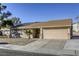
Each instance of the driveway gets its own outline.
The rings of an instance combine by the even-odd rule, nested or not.
[[[65,45],[64,48],[64,49],[75,50],[79,50],[79,39],[73,39],[75,40],[71,39],[73,40],[68,40]]]
[[[48,49],[59,50],[63,49],[66,42],[66,40],[49,40],[39,39],[39,40],[32,42],[24,46],[24,49],[26,49],[30,51],[34,50],[43,49]]]
[[[47,40],[48,42],[42,46],[41,47],[41,48],[50,49],[60,50],[63,49],[66,42],[66,40]]]
[[[0,49],[0,56],[51,56],[47,54],[45,54],[35,53],[22,51],[17,51],[4,49]],[[53,56],[55,56],[54,54]]]
[[[66,42],[66,40],[52,40],[48,39],[50,40],[42,39],[37,39],[39,40],[35,41],[23,46],[17,45],[13,45],[9,44],[5,45],[0,45],[1,50],[2,49],[6,49],[13,50],[22,51],[29,52],[42,54],[55,55],[74,55],[74,51],[68,50],[63,50],[64,46]]]
[[[64,55],[66,56],[66,55],[69,56],[70,55],[70,56],[76,55],[76,56],[79,55],[79,40],[78,39],[75,39],[75,40],[54,40],[54,39],[53,40],[46,40],[46,39],[37,39],[37,40],[25,45],[12,45],[12,44],[2,44],[2,45],[0,45],[0,51],[2,51],[2,53],[3,55],[11,55],[9,53],[7,54],[7,51],[11,50],[11,53],[13,53],[12,55],[14,55],[13,51],[16,50],[17,54],[15,54],[15,55],[19,55],[18,53],[21,53],[21,50],[23,53],[21,54],[20,55],[23,55],[24,54],[24,55],[28,55],[30,56],[33,55],[33,56],[35,55],[37,56],[40,55],[41,57],[42,55],[52,55],[53,56],[53,55],[60,55],[60,56],[63,56]],[[6,49],[6,50],[1,50],[1,49]],[[26,52],[24,53],[24,52]],[[8,49],[8,50],[7,49]],[[1,55],[1,54],[0,55]]]

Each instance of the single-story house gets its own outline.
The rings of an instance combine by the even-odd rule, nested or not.
[[[35,38],[46,39],[71,39],[72,37],[72,19],[65,19],[61,20],[53,20],[45,22],[39,22],[30,24],[26,26],[18,27],[19,30],[26,30],[31,29],[33,33],[32,32],[31,38]],[[28,36],[26,35],[25,35],[26,37]]]

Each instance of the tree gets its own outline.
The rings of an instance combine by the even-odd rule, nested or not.
[[[0,20],[1,24],[0,25],[2,25],[5,18],[7,18],[12,15],[11,12],[7,11],[8,12],[1,12],[7,8],[7,7],[3,5],[0,3]]]
[[[4,20],[3,27],[6,27],[10,29],[10,33],[9,37],[11,37],[11,34],[13,33],[11,33],[13,25],[13,24],[12,20]]]
[[[12,15],[9,11],[5,12],[1,12],[5,10],[6,10],[7,6],[4,5],[0,3],[0,30],[2,26],[3,27],[7,27],[7,25],[12,26],[7,23],[10,23],[12,21],[8,21],[7,18]],[[1,30],[0,33],[2,32]]]
[[[2,11],[6,9],[6,6],[5,6],[0,3],[0,30],[2,25],[3,22],[2,22],[4,18],[2,12]],[[2,31],[0,31],[0,35],[2,35]]]
[[[7,6],[0,4],[0,29],[2,27],[6,27],[10,28],[10,34],[9,38],[11,35],[11,30],[13,26],[14,28],[15,24],[17,24],[21,23],[20,18],[13,18],[9,19],[8,17],[12,15],[13,14],[9,11],[5,12],[2,11],[6,10]]]
[[[16,17],[13,17],[9,20],[12,20],[14,26],[16,26],[20,24],[21,24],[20,18]]]
[[[2,12],[1,11],[5,10],[7,7],[8,6],[2,5],[0,2],[0,15]]]

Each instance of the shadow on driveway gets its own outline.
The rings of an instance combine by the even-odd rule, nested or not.
[[[79,39],[79,36],[73,36],[72,39]]]
[[[0,42],[0,44],[8,44],[10,43],[4,42]]]

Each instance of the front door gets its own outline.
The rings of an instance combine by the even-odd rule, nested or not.
[[[34,29],[33,38],[39,38],[40,30],[41,29]]]

